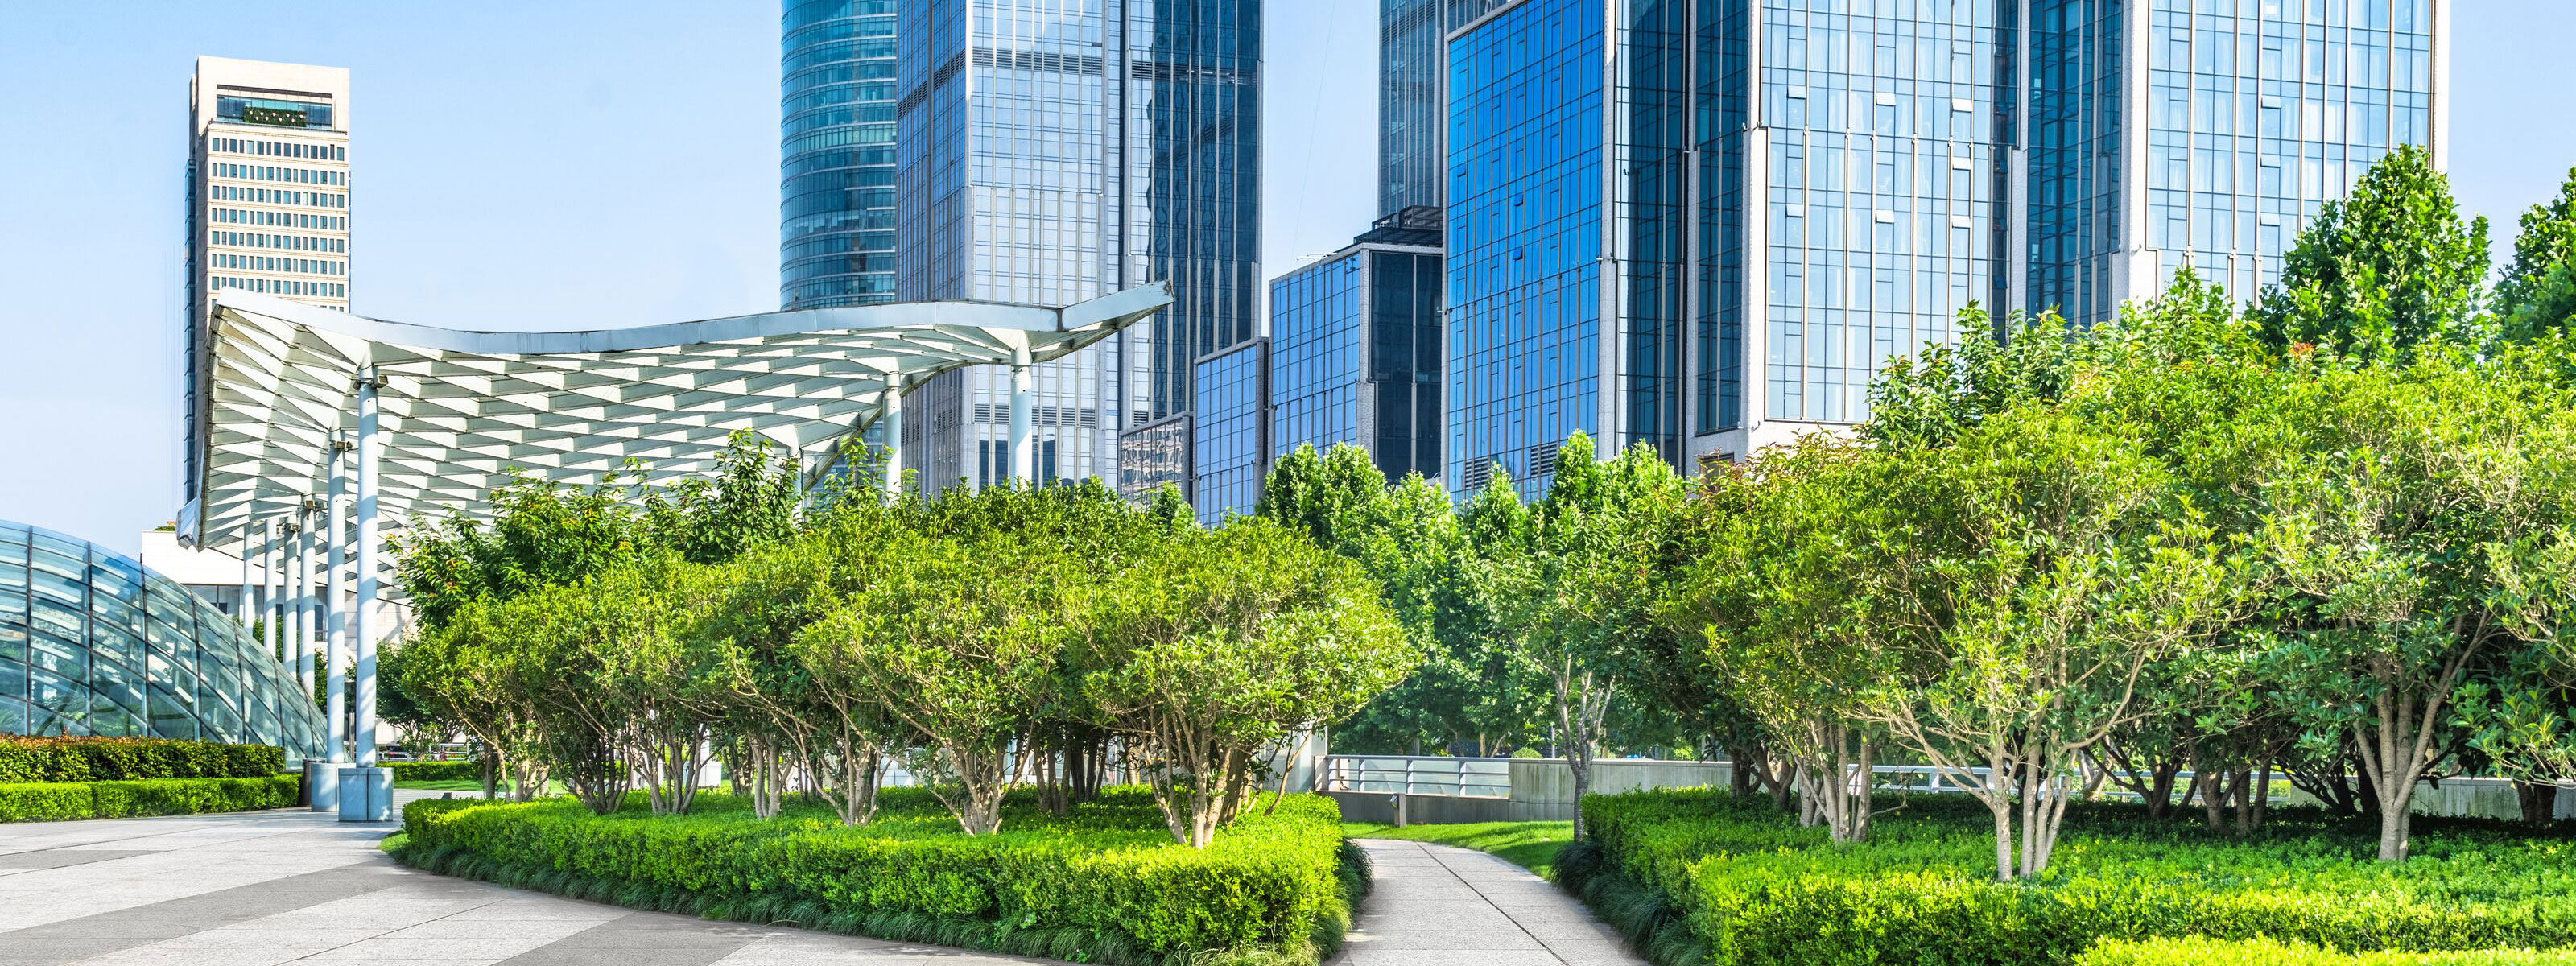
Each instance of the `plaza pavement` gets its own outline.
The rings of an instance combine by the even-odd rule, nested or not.
[[[395,864],[376,847],[395,824],[342,824],[332,816],[298,810],[215,815],[0,825],[0,966],[246,966],[372,964],[427,966],[990,966],[1051,961],[631,910],[419,872]],[[1643,964],[1573,898],[1526,871],[1485,853],[1419,843],[1366,840],[1376,881],[1336,966],[1639,966]]]
[[[1373,890],[1361,905],[1344,949],[1331,966],[1646,966],[1609,926],[1598,921],[1578,900],[1523,868],[1486,853],[1426,843],[1359,839],[1373,863]]]
[[[341,824],[332,816],[300,811],[0,825],[0,966],[238,966],[378,964],[389,966],[880,966],[993,966],[1050,961],[630,910],[425,873],[398,866],[375,847],[395,824]]]

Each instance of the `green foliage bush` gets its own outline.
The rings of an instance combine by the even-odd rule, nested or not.
[[[0,784],[0,821],[49,821],[79,819],[95,817],[95,799],[88,785],[82,783],[47,782]]]
[[[708,792],[687,815],[651,816],[640,792],[617,814],[600,817],[569,798],[510,805],[472,800],[420,800],[406,806],[402,860],[427,869],[633,906],[1093,962],[1164,963],[1215,953],[1314,962],[1337,946],[1363,875],[1341,840],[1338,807],[1324,796],[1288,795],[1274,815],[1251,809],[1203,851],[1174,843],[1150,794],[1121,787],[1057,816],[1044,813],[1028,791],[1011,795],[1001,833],[966,837],[944,807],[918,789],[887,789],[871,825],[847,828],[827,807],[794,804],[775,819],[755,819],[749,801]]]
[[[429,761],[425,762],[393,762],[388,765],[392,771],[394,780],[398,782],[423,781],[455,781],[478,780],[482,777],[481,763],[477,761]]]
[[[179,778],[250,778],[274,776],[284,769],[284,752],[276,746],[146,738],[59,737],[45,738],[0,735],[0,783],[119,781]]]
[[[260,778],[202,778],[123,781],[17,783],[0,784],[0,821],[48,821],[263,810],[294,806],[300,799],[300,777],[274,775]]]
[[[1961,799],[1917,797],[1878,823],[1866,844],[1833,848],[1822,828],[1802,828],[1764,804],[1705,790],[1668,790],[1593,797],[1583,803],[1594,836],[1592,853],[1560,860],[1560,875],[1588,897],[1650,907],[1619,924],[1652,946],[1672,945],[1679,934],[1712,963],[2070,963],[2099,941],[2194,936],[2295,941],[2347,952],[2576,947],[2576,840],[2487,822],[2422,820],[2409,863],[2376,863],[2377,823],[2278,809],[2266,830],[2245,841],[2208,833],[2188,823],[2146,820],[2142,808],[2087,802],[2070,814],[2057,861],[2033,884],[1996,883],[1991,820],[1981,807]]]
[[[105,818],[212,813],[286,808],[299,803],[301,778],[294,776],[273,776],[261,778],[168,779],[88,783],[95,799],[96,817]]]
[[[2541,951],[2521,950],[2487,950],[2422,953],[2383,952],[2350,954],[2266,940],[2223,941],[2198,938],[2103,943],[2077,959],[2078,966],[2207,966],[2212,963],[2233,966],[2576,966],[2576,950]]]

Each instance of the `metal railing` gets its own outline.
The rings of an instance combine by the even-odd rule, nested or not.
[[[1507,798],[1511,790],[1508,758],[1468,758],[1437,756],[1327,756],[1320,780],[1320,790],[1462,797]]]

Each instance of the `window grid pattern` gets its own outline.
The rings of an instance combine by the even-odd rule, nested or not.
[[[1249,514],[1257,502],[1269,464],[1264,382],[1268,376],[1267,343],[1257,339],[1237,349],[1202,360],[1197,366],[1198,408],[1193,417],[1192,471],[1195,475],[1194,500],[1200,522],[1211,525],[1221,523],[1227,514]]]
[[[896,42],[895,0],[820,0],[788,6],[782,21],[780,278],[782,308],[797,309],[881,303],[894,298]]]
[[[1770,136],[1766,415],[1773,419],[1848,422],[1865,420],[1867,383],[1885,361],[1931,342],[1954,342],[1956,312],[1991,296],[1997,272],[1993,230],[2001,213],[1994,174],[1997,37],[1994,6],[1962,2],[1876,5],[1773,0],[1764,4],[1761,90]]]
[[[1379,214],[1389,216],[1411,206],[1438,206],[1442,204],[1440,91],[1443,26],[1442,0],[1381,0],[1380,55]]]
[[[323,719],[310,696],[298,694],[277,657],[212,604],[130,559],[45,529],[0,521],[0,733],[169,738],[278,745],[291,761],[321,753]]]
[[[2432,19],[2429,0],[2153,0],[2149,15],[2146,187],[2146,247],[2159,251],[2157,290],[2185,265],[2244,297],[2277,280],[2283,254],[2326,201],[2344,196],[2371,164],[2401,144],[2426,144],[2430,137]]]
[[[2122,131],[2121,91],[2124,57],[2123,0],[2039,0],[2032,5],[2029,174],[2028,185],[2027,289],[2021,304],[2033,310],[2056,309],[2072,322],[2089,326],[2113,318],[2120,300],[2111,269],[2121,249]]]
[[[1449,42],[1447,304],[1450,308],[1446,477],[1453,491],[1463,491],[1489,461],[1499,461],[1528,494],[1542,484],[1529,474],[1525,453],[1534,445],[1561,440],[1576,429],[1599,432],[1603,277],[1604,33],[1600,5],[1586,0],[1526,0]]]
[[[1363,305],[1364,252],[1355,250],[1305,267],[1273,281],[1271,288],[1271,347],[1272,437],[1279,456],[1305,443],[1323,450],[1340,443],[1367,445],[1360,428],[1360,410],[1364,376]]]

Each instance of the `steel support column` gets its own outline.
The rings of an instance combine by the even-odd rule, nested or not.
[[[899,378],[890,378],[882,394],[883,415],[880,422],[885,448],[883,467],[884,479],[883,484],[884,492],[889,500],[900,495],[903,483],[902,466],[904,453],[902,445],[903,425],[903,387]]]
[[[377,767],[376,728],[376,613],[379,591],[379,507],[381,476],[378,462],[382,449],[378,395],[383,380],[371,367],[361,372],[357,384],[358,428],[356,458],[357,498],[356,556],[357,590],[354,608],[356,693],[353,729],[354,765],[340,770],[339,815],[341,821],[381,822],[391,819],[391,770]]]
[[[1024,343],[1014,347],[1011,366],[1012,392],[1010,404],[1010,476],[1023,484],[1031,484],[1034,480],[1031,441],[1033,364],[1030,351]]]

